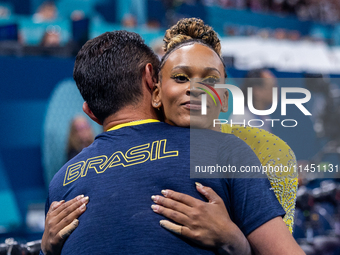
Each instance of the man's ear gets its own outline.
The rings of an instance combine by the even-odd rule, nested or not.
[[[161,96],[160,83],[157,83],[154,88],[153,92],[152,93],[152,106],[157,109],[159,109],[162,105]]]
[[[100,125],[102,125],[102,124],[99,120],[93,113],[90,109],[86,101],[85,103],[84,101],[83,106],[83,111],[94,121]]]
[[[145,67],[145,80],[150,91],[153,91],[155,84],[157,81],[155,77],[155,71],[151,63],[148,63]]]
[[[228,106],[229,92],[226,88],[224,94],[223,92],[223,97],[221,99],[222,102],[222,106],[221,111],[223,112],[227,112],[228,110]]]

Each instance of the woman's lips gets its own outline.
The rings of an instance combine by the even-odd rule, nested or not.
[[[182,104],[182,106],[183,104],[185,108],[191,110],[201,110],[201,101],[195,100],[190,100],[192,101],[188,101]]]

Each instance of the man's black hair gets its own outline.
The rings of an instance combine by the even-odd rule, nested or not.
[[[124,31],[115,31],[113,32],[107,32],[97,37],[86,42],[77,55],[73,73],[73,77],[82,96],[95,116],[102,122],[110,115],[115,113],[126,105],[138,103],[142,96],[142,87],[141,85],[143,72],[147,63],[151,63],[154,70],[154,76],[157,80],[159,61],[157,55],[145,44],[143,39],[136,33]]]
[[[247,72],[247,74],[246,74],[243,87],[247,88],[248,87],[263,86],[263,73],[269,70],[265,68],[256,68],[258,69],[253,69]]]
[[[244,77],[243,84],[242,83],[241,89],[246,99],[245,102],[245,106],[247,101],[248,95],[248,88],[250,87],[252,88],[257,87],[261,87],[265,84],[264,83],[263,73],[270,70],[264,68],[256,68],[258,69],[253,69],[247,72],[246,76]]]

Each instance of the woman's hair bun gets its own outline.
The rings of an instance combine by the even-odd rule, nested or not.
[[[221,55],[221,48],[220,41],[218,37],[216,32],[209,26],[204,24],[203,20],[196,18],[184,18],[179,21],[173,26],[166,31],[164,38],[164,44],[163,48],[165,52],[169,51],[177,45],[186,41],[193,40],[201,40],[203,43],[208,45],[215,50],[218,55]]]

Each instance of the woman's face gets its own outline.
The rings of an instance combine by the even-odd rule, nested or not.
[[[213,128],[213,120],[218,118],[220,111],[227,111],[228,99],[228,92],[224,89],[215,89],[221,98],[222,107],[218,98],[210,88],[197,82],[207,83],[211,85],[225,83],[225,76],[224,67],[218,55],[211,49],[203,45],[195,43],[195,44],[184,46],[171,53],[163,66],[161,70],[161,80],[153,94],[153,106],[157,108],[160,104],[156,105],[155,102],[160,102],[164,112],[165,122],[177,126],[203,128],[219,130],[220,126]],[[209,91],[213,95],[216,102],[207,94],[207,115],[201,115],[201,95],[206,93],[202,89]]]

